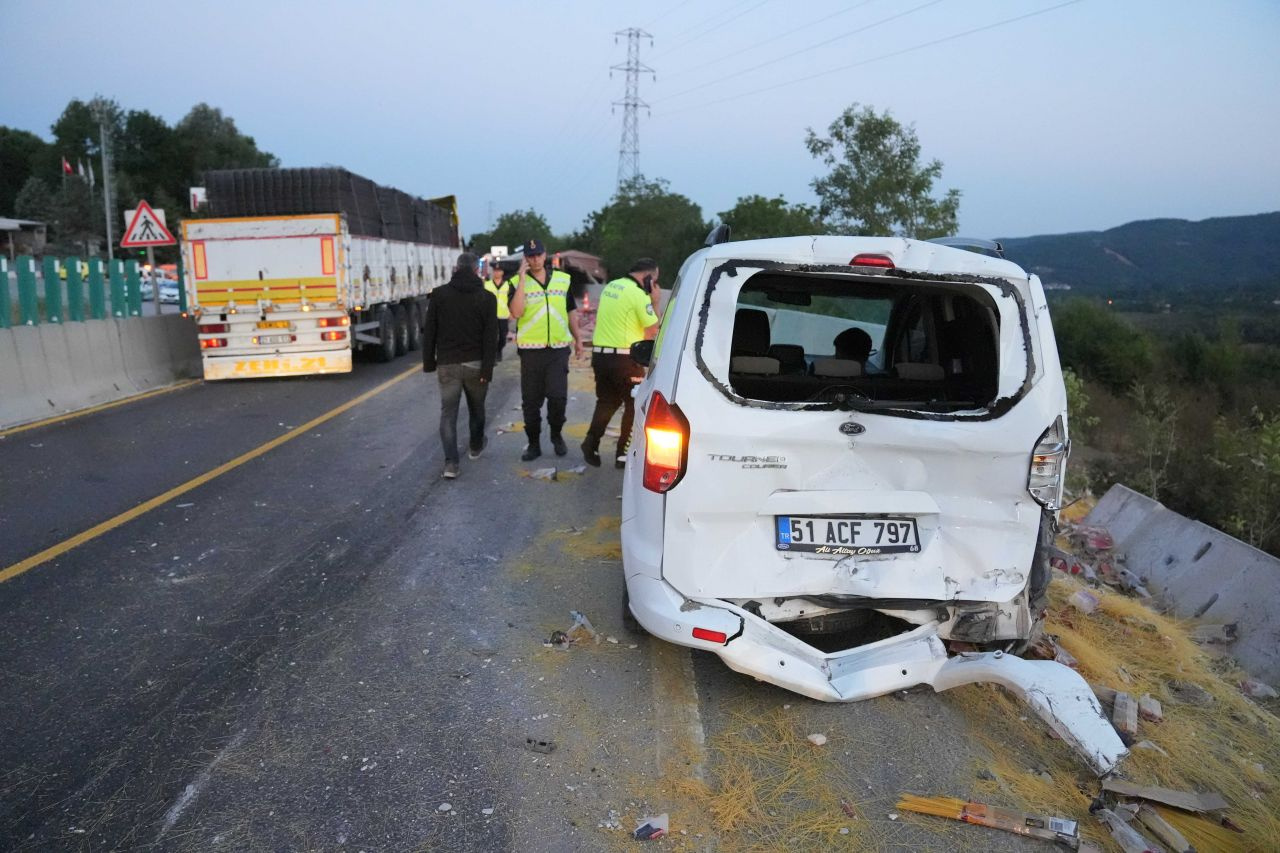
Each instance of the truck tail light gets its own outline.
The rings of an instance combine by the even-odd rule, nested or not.
[[[317,318],[317,325],[320,327],[344,327],[350,325],[350,318],[345,315],[337,317],[325,317]]]
[[[203,324],[198,327],[199,334],[214,334],[227,333],[229,330],[229,324]]]
[[[226,348],[228,343],[226,338],[209,338],[200,340],[200,349]]]
[[[324,341],[338,341],[346,339],[347,335],[347,331],[326,331],[321,333],[321,339]]]
[[[646,489],[663,494],[679,482],[686,470],[688,445],[690,430],[689,423],[677,406],[668,403],[660,392],[655,391],[651,396],[645,420],[645,456],[643,474],[643,484]]]
[[[1062,487],[1066,461],[1069,453],[1069,446],[1062,417],[1060,415],[1055,421],[1040,437],[1032,453],[1028,484],[1028,490],[1035,500],[1049,510],[1058,510],[1061,506]]]

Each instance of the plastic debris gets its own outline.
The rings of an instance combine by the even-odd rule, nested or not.
[[[948,797],[925,797],[903,793],[896,808],[998,829],[1029,837],[1058,842],[1073,848],[1078,846],[1079,837],[1078,825],[1076,821],[1058,817],[1029,814],[996,808],[985,804]]]
[[[816,746],[824,746],[828,741],[827,735],[820,733],[815,733],[807,736],[807,740]]]
[[[451,811],[453,807],[450,803],[444,802],[439,805],[437,809],[439,812],[444,813]]]
[[[582,475],[586,473],[587,469],[587,465],[580,465],[573,468],[568,469],[567,473],[578,475]]]
[[[581,643],[589,640],[598,643],[600,638],[589,619],[582,613],[576,610],[569,613],[574,622],[566,633],[571,643]]]
[[[558,470],[553,466],[548,468],[544,468],[532,470],[527,473],[527,476],[532,479],[547,481],[556,481],[558,478]]]
[[[665,837],[669,832],[669,817],[666,812],[657,816],[642,818],[633,832],[633,838],[637,840],[655,840]]]
[[[1161,849],[1147,841],[1139,832],[1131,827],[1116,813],[1109,809],[1104,808],[1095,812],[1095,816],[1106,825],[1110,832],[1112,837],[1125,853],[1162,853]]]
[[[1089,590],[1083,589],[1078,590],[1069,597],[1069,603],[1086,615],[1093,613],[1098,607],[1101,599]]]

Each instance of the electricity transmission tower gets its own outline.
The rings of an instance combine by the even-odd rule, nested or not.
[[[639,56],[641,39],[647,38],[652,48],[653,36],[639,28],[632,27],[615,33],[615,44],[621,35],[627,38],[627,60],[625,64],[612,66],[610,70],[626,71],[625,93],[622,100],[613,102],[614,107],[620,106],[624,109],[617,175],[617,181],[619,185],[640,175],[639,165],[638,112],[642,107],[648,111],[649,105],[639,97],[639,78],[642,73],[650,73],[656,81],[656,71],[641,62]]]

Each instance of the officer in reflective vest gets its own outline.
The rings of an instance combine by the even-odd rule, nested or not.
[[[483,282],[484,288],[495,296],[497,307],[498,344],[496,360],[501,361],[504,348],[509,334],[510,300],[510,283],[505,281],[505,272],[501,267],[494,264],[491,271],[491,277]]]
[[[659,270],[657,262],[646,257],[634,262],[628,276],[608,282],[599,296],[593,342],[592,366],[595,377],[597,402],[589,429],[581,446],[585,461],[594,466],[601,466],[599,446],[609,422],[619,407],[624,407],[614,466],[624,468],[634,415],[634,402],[630,392],[644,376],[644,369],[630,357],[631,344],[655,337],[658,321],[651,293],[657,290]]]
[[[532,239],[524,245],[521,265],[512,285],[510,313],[517,321],[516,341],[521,362],[521,386],[523,409],[528,445],[521,458],[530,461],[540,456],[541,410],[545,399],[547,410],[547,420],[552,447],[558,456],[566,455],[568,450],[562,437],[568,393],[568,377],[570,348],[578,355],[582,348],[575,302],[569,291],[571,282],[568,273],[547,267],[545,249],[540,240]]]

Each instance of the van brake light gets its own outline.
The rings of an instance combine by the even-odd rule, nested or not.
[[[1061,508],[1062,486],[1066,460],[1069,454],[1069,443],[1066,439],[1064,424],[1060,415],[1051,426],[1042,434],[1033,450],[1029,473],[1028,490],[1034,499],[1047,509],[1056,511]]]
[[[668,403],[660,392],[656,391],[651,396],[645,420],[645,456],[643,474],[643,484],[646,489],[660,494],[668,491],[679,482],[686,470],[688,445],[690,430],[688,421],[678,407]]]
[[[850,266],[864,266],[888,269],[894,269],[895,265],[892,259],[885,255],[864,253],[856,256],[850,261]]]

